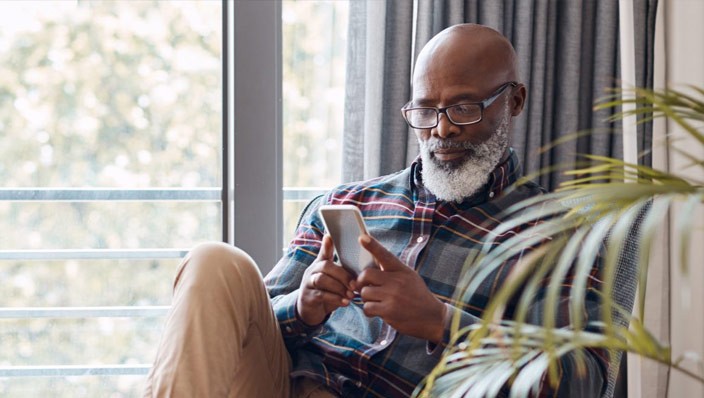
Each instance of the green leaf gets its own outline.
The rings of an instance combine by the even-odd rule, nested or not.
[[[557,191],[513,205],[499,216],[506,221],[491,231],[480,251],[468,257],[458,290],[452,298],[457,304],[468,300],[488,276],[500,269],[511,259],[520,255],[522,260],[491,298],[478,324],[460,327],[458,313],[452,319],[452,343],[445,351],[439,364],[417,389],[418,396],[496,396],[504,386],[510,386],[511,397],[536,395],[543,382],[555,382],[560,361],[568,355],[578,368],[583,368],[591,350],[626,351],[654,360],[703,383],[704,377],[684,368],[672,358],[670,348],[656,339],[644,326],[643,321],[650,253],[671,209],[677,209],[675,228],[681,238],[676,250],[681,260],[680,269],[684,273],[692,263],[687,251],[692,243],[693,219],[691,215],[704,201],[704,189],[701,182],[672,173],[603,156],[583,155],[573,169],[552,165],[542,172],[562,170],[574,179],[561,185]],[[700,144],[704,145],[704,134],[694,126],[704,120],[704,89],[693,86],[690,94],[675,90],[656,91],[637,88],[626,90],[614,89],[594,107],[600,110],[635,104],[635,109],[615,113],[612,117],[638,116],[638,123],[666,116],[679,125]],[[621,271],[620,256],[624,249],[636,245],[638,254],[639,314],[633,317],[629,308],[623,308],[613,297]],[[587,293],[598,296],[601,316],[597,319],[585,319]],[[688,147],[686,151],[675,148],[694,167],[704,167],[704,161]],[[601,257],[601,288],[596,291],[592,273],[596,259]],[[568,300],[569,325],[562,325],[555,319],[562,318],[564,300]],[[510,300],[517,304],[512,320],[503,319]],[[581,130],[550,145],[556,145],[590,133]],[[633,227],[638,223],[637,235]],[[534,326],[528,322],[542,322]]]

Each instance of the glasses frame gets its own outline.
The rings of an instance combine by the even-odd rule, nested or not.
[[[507,87],[517,87],[518,83],[514,81],[510,81],[503,84],[486,99],[478,102],[467,102],[456,104],[441,108],[433,107],[419,107],[407,108],[408,104],[401,108],[401,112],[404,119],[411,128],[418,129],[431,129],[437,127],[439,123],[439,117],[441,113],[445,115],[451,123],[457,126],[465,126],[480,123],[483,119],[484,110],[493,104],[498,97],[500,97]],[[479,119],[475,121],[462,123],[455,122],[446,110],[451,108],[465,105],[476,105],[480,107],[480,112]],[[417,127],[411,124],[406,114],[411,110],[430,109],[435,110],[436,116],[436,121],[432,126],[424,127]]]

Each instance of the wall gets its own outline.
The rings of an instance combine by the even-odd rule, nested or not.
[[[680,261],[677,248],[681,237],[673,231],[671,235],[672,241],[670,254],[671,274],[670,306],[671,314],[670,331],[673,354],[675,358],[687,352],[696,354],[700,360],[704,357],[704,264],[701,260],[704,256],[704,232],[701,227],[704,223],[702,204],[692,216],[698,228],[691,238],[691,246],[689,255],[691,268],[688,274],[683,274],[678,268]],[[698,0],[665,0],[666,72],[667,84],[671,87],[681,89],[685,85],[704,87],[704,45],[702,41],[704,37],[704,1]],[[671,371],[668,397],[704,397],[704,386],[679,372]],[[704,177],[701,173],[701,167],[684,169],[690,161],[671,151],[668,164],[671,170],[701,181]],[[667,129],[672,135],[674,146],[692,151],[698,159],[704,159],[704,149],[691,138],[685,141],[677,141],[685,135],[670,122]],[[702,365],[697,366],[691,361],[684,361],[683,366],[690,370],[702,375]]]
[[[661,341],[671,343],[673,359],[683,356],[704,358],[704,263],[700,260],[704,255],[704,246],[697,242],[704,242],[704,206],[700,205],[698,210],[689,216],[699,228],[692,236],[689,254],[691,268],[685,275],[680,268],[680,260],[677,248],[681,238],[675,230],[673,220],[663,227],[661,235],[657,240],[663,243],[653,251],[651,266],[649,270],[645,319],[646,327]],[[701,41],[704,36],[704,0],[660,0],[656,30],[655,57],[655,88],[669,87],[682,90],[689,84],[704,88],[704,46]],[[704,385],[679,372],[645,359],[628,355],[628,396],[634,398],[691,397],[704,397]],[[657,121],[654,127],[654,137],[653,162],[655,167],[691,177],[699,181],[704,180],[700,167],[687,169],[687,160],[677,153],[668,148],[667,144],[691,151],[699,159],[704,159],[704,148],[689,138],[685,138],[683,133],[673,122]],[[702,365],[686,359],[681,366],[701,376],[704,371]]]

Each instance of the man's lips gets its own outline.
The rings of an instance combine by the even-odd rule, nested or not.
[[[451,161],[456,160],[463,157],[467,154],[468,149],[458,148],[441,148],[433,151],[433,156],[437,159],[441,161]]]

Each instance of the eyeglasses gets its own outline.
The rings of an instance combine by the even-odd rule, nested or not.
[[[504,91],[508,86],[515,87],[519,84],[515,82],[507,82],[501,86],[488,98],[480,102],[458,104],[442,108],[426,107],[402,108],[401,111],[404,118],[410,127],[418,129],[428,129],[435,128],[439,122],[439,116],[442,112],[447,116],[450,122],[459,126],[475,124],[481,122],[483,115],[483,110],[489,107]]]

